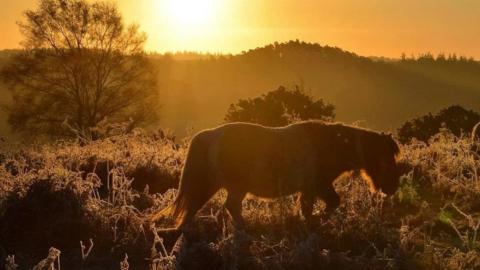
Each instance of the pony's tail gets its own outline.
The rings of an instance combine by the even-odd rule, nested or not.
[[[207,159],[205,155],[208,148],[208,136],[204,133],[199,133],[192,139],[180,180],[178,193],[173,204],[157,213],[153,214],[150,219],[151,222],[155,222],[162,218],[171,217],[174,222],[174,228],[164,229],[165,230],[175,230],[180,228],[186,222],[187,216],[192,215],[210,198],[212,187],[206,181]]]
[[[173,227],[165,230],[174,230],[178,229],[183,222],[187,213],[187,199],[182,193],[184,192],[179,192],[174,202],[162,210],[151,215],[150,218],[150,223],[154,223],[161,219],[166,218],[171,218],[174,222]]]

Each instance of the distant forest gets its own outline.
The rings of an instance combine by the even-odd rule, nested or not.
[[[209,55],[192,53],[160,54],[150,54],[150,58],[158,69],[160,114],[159,126],[170,129],[178,136],[184,136],[189,128],[197,130],[222,123],[229,106],[242,98],[255,97],[282,86],[303,85],[309,95],[322,99],[335,106],[336,120],[350,123],[358,121],[361,126],[390,131],[394,131],[406,120],[426,113],[436,111],[453,104],[458,104],[470,109],[480,110],[480,62],[468,58],[451,55],[437,55],[426,54],[415,57],[401,56],[398,60],[379,57],[363,57],[339,48],[298,41],[291,41],[284,43],[276,43],[247,51],[234,55]],[[9,133],[4,113],[0,111],[0,137]],[[0,67],[16,51],[6,50],[0,52]],[[9,94],[5,87],[0,86],[0,99],[2,104],[9,103]]]

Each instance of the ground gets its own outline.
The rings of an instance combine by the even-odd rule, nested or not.
[[[323,204],[320,200],[315,207],[315,223],[313,227],[307,227],[299,212],[295,195],[271,201],[250,197],[243,202],[243,215],[246,221],[245,230],[236,230],[222,204],[226,194],[220,191],[198,215],[196,222],[185,235],[159,231],[170,223],[167,219],[153,227],[145,220],[150,214],[170,204],[175,196],[177,184],[188,146],[186,142],[177,142],[162,133],[153,133],[137,130],[130,134],[115,136],[83,145],[73,142],[61,142],[29,147],[18,147],[4,143],[0,147],[0,258],[5,269],[43,269],[41,265],[66,269],[176,269],[478,269],[480,265],[480,247],[477,232],[480,226],[480,185],[477,172],[480,168],[479,143],[471,138],[458,138],[444,131],[436,136],[427,144],[414,141],[401,147],[400,163],[407,169],[401,179],[401,186],[394,196],[388,197],[380,193],[371,193],[364,181],[355,174],[345,176],[336,181],[336,189],[343,199],[340,207],[328,220],[323,214]]]

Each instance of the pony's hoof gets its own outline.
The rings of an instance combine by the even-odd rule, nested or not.
[[[324,215],[325,219],[329,219],[338,212],[338,208],[326,208],[324,211]]]

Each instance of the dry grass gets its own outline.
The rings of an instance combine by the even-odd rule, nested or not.
[[[336,187],[342,198],[342,205],[329,220],[323,219],[323,204],[319,201],[315,210],[317,222],[313,228],[307,227],[299,215],[295,195],[267,202],[250,196],[244,203],[243,214],[247,223],[246,231],[235,230],[226,211],[220,206],[226,195],[221,191],[199,214],[195,226],[185,235],[163,234],[143,221],[145,216],[168,205],[173,199],[176,191],[172,189],[178,180],[186,150],[186,144],[178,144],[162,133],[149,134],[138,130],[130,134],[116,136],[81,146],[73,142],[63,142],[14,150],[3,144],[0,153],[0,258],[5,269],[127,269],[391,269],[478,269],[480,265],[480,221],[479,144],[468,138],[457,138],[446,132],[437,135],[427,144],[416,142],[402,146],[401,161],[408,169],[395,196],[388,198],[379,193],[371,194],[366,184],[355,175],[347,175],[337,181]]]

